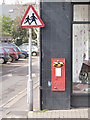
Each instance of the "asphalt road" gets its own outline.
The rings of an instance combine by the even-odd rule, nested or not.
[[[21,59],[12,63],[9,63],[2,65],[2,76],[0,78],[0,83],[2,87],[2,97],[0,99],[0,105],[7,103],[8,100],[9,102],[9,100],[20,92],[27,88],[27,82],[29,74],[29,59]],[[32,57],[32,76],[38,77],[39,66],[38,61],[39,61],[39,57]],[[35,84],[36,83],[38,79],[33,79],[33,83]]]

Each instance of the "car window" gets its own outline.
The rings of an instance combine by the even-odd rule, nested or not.
[[[22,50],[18,47],[17,47],[20,52]]]
[[[20,46],[21,49],[25,48],[23,47],[25,46]]]
[[[16,46],[14,49],[16,49],[17,52],[19,52],[19,50]]]
[[[33,49],[37,49],[39,47],[35,46],[32,46]]]
[[[1,53],[5,52],[1,49],[3,48],[0,48],[0,53]]]
[[[8,54],[9,50],[8,48],[4,48],[4,49]]]
[[[29,48],[29,46],[27,45],[20,45],[22,46],[18,46],[23,50],[28,50]]]
[[[17,52],[17,49],[15,48],[12,49],[16,52]]]

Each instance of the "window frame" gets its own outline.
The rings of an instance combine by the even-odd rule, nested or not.
[[[73,90],[73,25],[76,24],[90,24],[90,21],[74,21],[74,5],[90,5],[90,2],[72,2],[72,26],[71,24],[72,30],[72,36],[71,34],[72,39],[71,43],[72,47],[72,53],[71,51],[72,57],[72,70],[71,68],[72,72],[72,76],[70,77],[72,77],[71,86],[71,94],[76,96],[81,95],[85,95],[86,96],[90,95],[90,93],[86,92],[88,93],[74,93]]]

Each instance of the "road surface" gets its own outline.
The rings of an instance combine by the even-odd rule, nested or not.
[[[2,76],[0,78],[0,83],[2,86],[2,97],[0,99],[0,107],[4,106],[3,105],[7,106],[8,101],[12,100],[16,96],[20,93],[22,98],[23,97],[24,97],[23,101],[20,102],[20,101],[16,103],[18,104],[16,105],[19,105],[19,102],[21,105],[21,102],[22,103],[24,108],[24,104],[23,103],[28,104],[24,102],[27,102],[26,97],[27,90],[26,92],[27,84],[27,82],[29,74],[28,75],[29,71],[28,72],[29,68],[29,63],[28,59],[20,59],[19,61],[15,61],[15,62],[2,65]],[[36,84],[38,80],[39,79],[37,79],[33,79],[37,77],[38,78],[39,74],[38,71],[39,73],[39,57],[32,57],[32,71],[33,83]],[[8,111],[9,109],[9,112],[12,108],[11,109],[11,104],[10,107],[6,108],[8,107],[3,107],[3,114],[6,110]],[[28,110],[28,106],[26,104],[25,109],[25,111]],[[15,106],[14,105],[15,111],[17,106]],[[1,101],[2,99],[2,103]]]

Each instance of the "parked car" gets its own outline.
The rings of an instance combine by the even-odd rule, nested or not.
[[[28,55],[27,51],[20,50],[22,51],[22,58],[27,58],[28,56]]]
[[[27,52],[28,56],[29,54],[29,45],[27,44],[23,44],[19,46],[20,49]]]
[[[4,64],[7,63],[10,58],[8,53],[7,50],[6,52],[4,48],[0,48],[0,64]]]
[[[39,49],[36,45],[32,45],[32,54],[33,56],[37,56],[39,53]],[[19,46],[21,50],[26,51],[27,51],[28,55],[29,55],[29,44],[23,44]]]
[[[22,52],[20,48],[16,45],[12,43],[0,43],[3,47],[8,47],[15,48],[18,54],[18,59],[21,58],[22,58]]]
[[[18,53],[18,59],[23,57],[22,52],[20,48],[14,44],[10,44],[13,46],[14,46],[14,47]]]
[[[4,47],[5,50],[8,51],[10,58],[10,60],[8,61],[12,62],[13,62],[13,61],[18,59],[18,54],[15,48]]]
[[[37,46],[33,45],[32,46],[32,55],[35,56],[39,55],[39,48]]]

